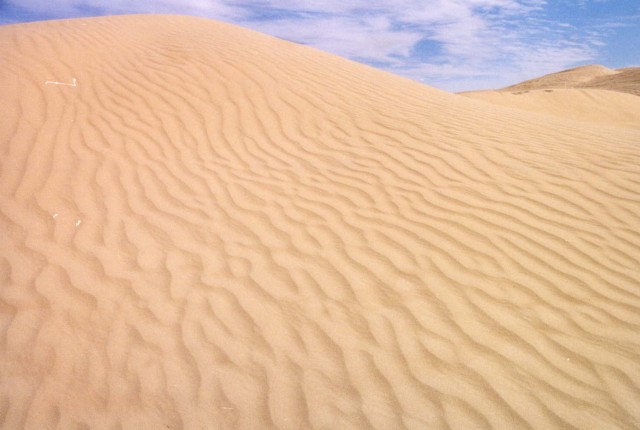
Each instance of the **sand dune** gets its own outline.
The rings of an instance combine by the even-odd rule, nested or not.
[[[619,127],[640,128],[640,67],[613,70],[599,65],[589,65],[575,68],[529,80],[500,90],[471,91],[459,93],[464,96],[502,106],[520,109],[538,114],[559,116],[566,119]]]
[[[575,89],[552,89],[519,91],[515,92],[499,91],[476,91],[462,93],[464,96],[497,104],[502,106],[515,108],[546,115],[554,115],[569,119],[603,125],[622,127],[640,128],[640,96],[607,90],[573,88]]]
[[[631,94],[640,95],[640,67],[632,67],[617,69],[610,69],[600,65],[590,65],[588,66],[582,66],[547,75],[507,87],[502,90],[511,92],[546,89],[587,88],[609,90],[629,93]]]
[[[104,18],[43,22],[0,27],[2,114],[0,121],[0,307],[2,342],[0,353],[0,427],[8,429],[228,429],[623,428],[640,426],[640,130],[534,114],[449,94],[321,52],[214,21],[176,16],[120,16]]]
[[[608,76],[599,76],[588,82],[588,88],[603,89],[624,92],[640,96],[640,67],[629,67],[629,68],[616,69],[616,74]]]

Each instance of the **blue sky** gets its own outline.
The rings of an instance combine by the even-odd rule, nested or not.
[[[598,63],[612,68],[640,65],[640,0],[306,0],[146,0],[0,0],[0,24],[50,19],[133,13],[173,13],[207,17],[232,23],[327,51],[450,91],[503,87],[530,78],[580,65]]]

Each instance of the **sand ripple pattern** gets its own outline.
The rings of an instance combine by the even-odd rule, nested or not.
[[[126,16],[1,26],[0,217],[0,427],[8,429],[232,429],[412,429],[637,428],[640,421],[640,132],[537,117],[445,93],[308,48],[211,21],[176,16]]]

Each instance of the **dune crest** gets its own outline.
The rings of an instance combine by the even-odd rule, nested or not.
[[[544,117],[450,94],[305,47],[215,21],[178,16],[142,15],[41,22],[0,27],[2,110],[0,125],[0,292],[0,428],[178,429],[213,428],[227,429],[632,428],[640,424],[640,130],[567,121],[559,117]]]

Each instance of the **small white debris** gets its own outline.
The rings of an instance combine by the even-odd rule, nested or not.
[[[221,406],[221,409],[226,410],[233,410],[235,409],[231,407],[227,407],[223,406],[222,408]]]
[[[45,85],[49,84],[60,85],[75,87],[77,87],[77,82],[76,78],[73,78],[72,83],[66,83],[55,81],[45,81]]]
[[[54,215],[52,216],[54,219],[58,217],[58,213],[54,213],[56,214],[52,214]]]
[[[76,225],[77,228],[81,223],[81,221],[82,220],[78,219],[75,225]]]
[[[570,358],[566,358],[567,361],[570,361]]]

